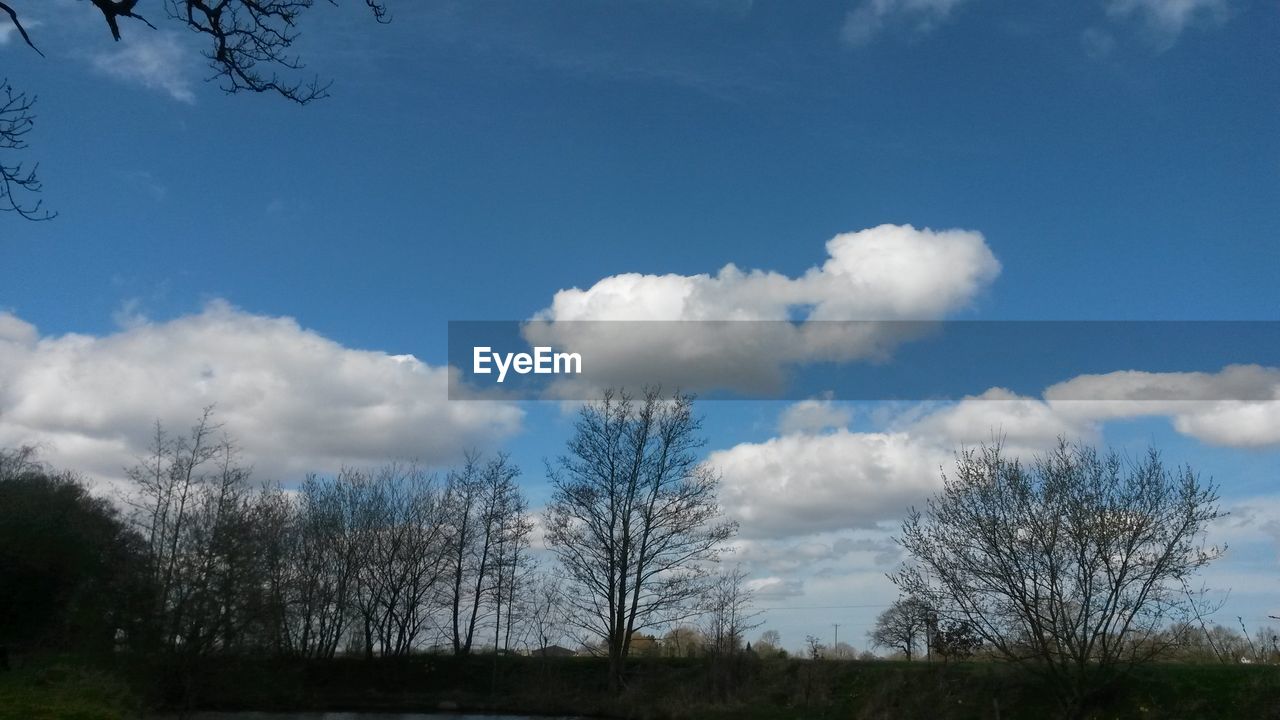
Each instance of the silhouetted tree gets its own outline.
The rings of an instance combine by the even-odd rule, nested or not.
[[[891,578],[905,594],[926,599],[944,622],[964,622],[998,654],[1048,678],[1069,714],[1081,714],[1093,696],[1117,677],[1169,649],[1165,630],[1170,623],[1199,616],[1187,582],[1196,572],[1221,555],[1222,549],[1204,546],[1203,535],[1209,523],[1221,516],[1215,485],[1203,482],[1188,468],[1169,470],[1154,449],[1136,463],[1062,440],[1056,449],[1026,465],[1005,455],[997,444],[960,453],[954,475],[944,477],[943,488],[923,512],[911,510],[898,541],[910,555],[910,564]]]
[[[953,659],[961,660],[970,657],[982,647],[982,640],[967,621],[958,621],[935,626],[931,631],[930,646],[932,652],[938,654],[946,661]]]
[[[934,613],[927,603],[916,597],[905,597],[897,600],[877,617],[875,625],[868,635],[874,647],[900,650],[908,661],[912,660],[918,646],[923,643],[928,643]]]
[[[487,619],[500,628],[502,607],[517,576],[508,572],[517,569],[511,565],[531,529],[526,516],[527,504],[516,482],[520,470],[507,455],[499,455],[485,463],[475,454],[468,456],[462,470],[451,473],[445,503],[445,514],[450,531],[447,539],[450,619],[447,627],[455,654],[466,655],[471,652],[477,629]]]
[[[33,450],[0,451],[0,645],[108,651],[120,643],[136,643],[142,622],[146,619],[146,557],[143,539],[121,518],[117,509],[107,500],[91,495],[86,486],[71,473],[53,471],[37,461]]]
[[[677,393],[669,399],[650,389],[638,397],[612,390],[582,408],[566,453],[549,471],[553,492],[545,514],[548,542],[565,570],[569,586],[567,594],[583,630],[602,639],[608,647],[610,686],[619,688],[633,635],[644,629],[695,616],[709,580],[709,565],[717,560],[721,545],[736,532],[736,524],[723,522],[717,498],[718,475],[698,461],[694,452],[702,445],[699,419],[694,416],[691,396]]]

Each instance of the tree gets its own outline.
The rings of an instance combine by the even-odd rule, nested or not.
[[[525,620],[530,649],[536,654],[545,655],[547,648],[558,644],[564,637],[570,622],[568,603],[561,589],[561,580],[553,575],[539,574],[530,585],[530,590],[527,594]]]
[[[762,656],[776,654],[782,650],[781,643],[781,635],[777,630],[769,629],[762,633],[755,645],[756,651]]]
[[[745,634],[761,626],[760,612],[752,609],[754,597],[746,582],[747,574],[740,566],[718,574],[708,594],[703,632],[711,652],[717,655],[733,655],[743,648]]]
[[[404,656],[413,651],[420,636],[431,620],[438,591],[448,580],[447,559],[448,547],[445,501],[434,478],[413,464],[389,463],[367,471],[344,470],[351,495],[357,576],[356,607],[360,625],[357,644],[367,656]]]
[[[279,595],[275,580],[279,570],[278,540],[284,521],[277,493],[250,487],[250,469],[240,464],[237,446],[214,422],[212,407],[207,408],[185,436],[170,437],[158,422],[155,426],[152,449],[127,473],[134,484],[134,522],[144,538],[150,571],[151,642],[189,657],[220,651],[235,651],[278,646],[279,609],[272,605]]]
[[[820,638],[812,635],[806,635],[806,649],[808,656],[811,660],[817,660],[824,656],[827,649],[825,645],[821,643]]]
[[[305,657],[330,658],[334,656],[350,625],[354,599],[358,591],[358,544],[354,521],[356,509],[350,501],[354,496],[349,482],[354,476],[350,470],[345,470],[332,479],[310,474],[299,489],[295,503],[285,502],[289,520],[280,543],[278,569],[271,575],[279,613],[279,649],[287,654]]]
[[[875,627],[867,634],[874,647],[887,648],[902,651],[908,661],[912,659],[917,647],[922,643],[927,644],[930,640],[929,636],[934,615],[929,605],[918,597],[905,597],[897,600],[887,609],[878,616]]]
[[[315,4],[315,0],[118,0],[89,0],[88,6],[100,13],[113,40],[123,41],[122,20],[130,20],[154,30],[155,26],[142,13],[152,8],[208,41],[204,54],[211,72],[211,80],[217,80],[224,92],[272,93],[302,105],[327,96],[331,84],[316,77],[302,80],[296,76],[306,67],[292,49],[299,36],[298,24],[303,14]],[[33,220],[49,219],[55,215],[42,209],[40,201],[29,202],[15,193],[38,193],[42,188],[34,167],[0,161],[0,210],[18,213],[22,217]],[[24,137],[32,128],[34,98],[12,88],[6,79],[0,86],[0,151],[19,150],[26,148]],[[0,3],[0,10],[30,48],[41,54],[14,0]],[[388,9],[381,0],[362,0],[378,23],[390,21]]]
[[[700,628],[686,625],[679,625],[670,628],[661,638],[660,647],[660,654],[665,657],[679,657],[684,658],[701,656],[709,645],[706,637]]]
[[[940,655],[945,661],[953,659],[964,659],[972,656],[982,646],[982,640],[974,631],[972,625],[966,621],[960,621],[933,626],[929,644],[931,652]]]
[[[1062,440],[1054,450],[1026,464],[1006,456],[998,444],[959,453],[955,474],[944,478],[942,491],[929,501],[924,512],[912,509],[897,540],[909,554],[910,563],[891,578],[905,594],[925,598],[944,621],[963,622],[998,654],[1044,676],[1060,693],[1064,711],[1080,714],[1094,695],[1117,677],[1167,650],[1165,627],[1198,616],[1197,599],[1188,589],[1189,579],[1223,552],[1203,543],[1206,526],[1220,516],[1216,486],[1204,482],[1189,468],[1169,470],[1154,449],[1136,463]]]
[[[527,536],[532,528],[526,516],[527,504],[516,481],[520,471],[507,455],[501,454],[484,464],[477,455],[470,454],[461,471],[451,473],[445,501],[446,521],[450,530],[447,543],[450,584],[449,597],[451,620],[448,628],[455,655],[470,654],[479,624],[489,612],[495,628],[495,650],[499,640],[503,605],[520,575],[518,564],[522,549],[527,546]]]
[[[693,413],[693,397],[678,393],[666,400],[653,388],[636,397],[624,391],[607,391],[599,401],[586,404],[581,410],[565,456],[549,469],[553,493],[545,514],[547,541],[565,570],[570,587],[567,595],[584,630],[601,638],[608,647],[610,687],[619,688],[632,637],[637,631],[693,617],[708,585],[709,565],[717,561],[721,545],[735,533],[737,525],[722,521],[717,496],[719,478],[713,470],[698,461],[694,452],[701,447],[700,421]]]
[[[0,670],[6,645],[101,652],[113,650],[121,640],[132,643],[147,612],[145,544],[109,501],[92,495],[82,481],[70,473],[54,471],[38,461],[32,448],[9,451],[0,449]]]

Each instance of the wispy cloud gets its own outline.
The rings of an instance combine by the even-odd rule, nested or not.
[[[1110,24],[1137,24],[1152,43],[1162,50],[1172,46],[1186,30],[1198,26],[1209,27],[1224,24],[1231,14],[1233,0],[1104,0],[1102,7]],[[860,46],[869,44],[883,34],[896,28],[909,30],[919,34],[930,32],[950,19],[956,9],[970,0],[857,0],[845,16],[840,37],[849,45]],[[1094,26],[1085,30],[1082,39],[1086,53],[1095,58],[1109,55],[1116,40],[1102,27]]]
[[[0,47],[8,45],[16,38],[20,38],[20,34],[16,25],[11,22],[7,17],[0,17]],[[43,24],[40,20],[23,20],[23,26],[29,31]]]
[[[892,25],[906,25],[921,33],[929,32],[948,19],[954,8],[968,0],[863,0],[847,13],[841,32],[842,40],[852,45],[865,45],[875,39],[883,30]]]
[[[1220,25],[1228,19],[1230,12],[1229,0],[1109,0],[1106,7],[1107,14],[1112,19],[1121,21],[1136,20],[1141,23],[1151,40],[1163,48],[1174,44],[1185,30],[1196,25]]]
[[[91,54],[90,60],[95,70],[109,77],[128,83],[165,93],[175,100],[188,104],[195,104],[189,49],[183,47],[176,32],[139,32],[110,50]]]

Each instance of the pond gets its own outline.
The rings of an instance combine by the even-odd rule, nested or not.
[[[557,716],[507,715],[495,715],[473,714],[469,712],[194,712],[181,716],[180,720],[582,720],[575,717]],[[154,720],[179,720],[178,714],[154,716]]]

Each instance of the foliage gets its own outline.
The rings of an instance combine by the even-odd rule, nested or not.
[[[109,501],[92,495],[74,475],[55,472],[37,462],[31,448],[10,452],[0,451],[0,647],[7,643],[26,649],[41,647],[111,650],[119,635],[134,632],[145,609],[145,556],[140,537],[126,524]]]

